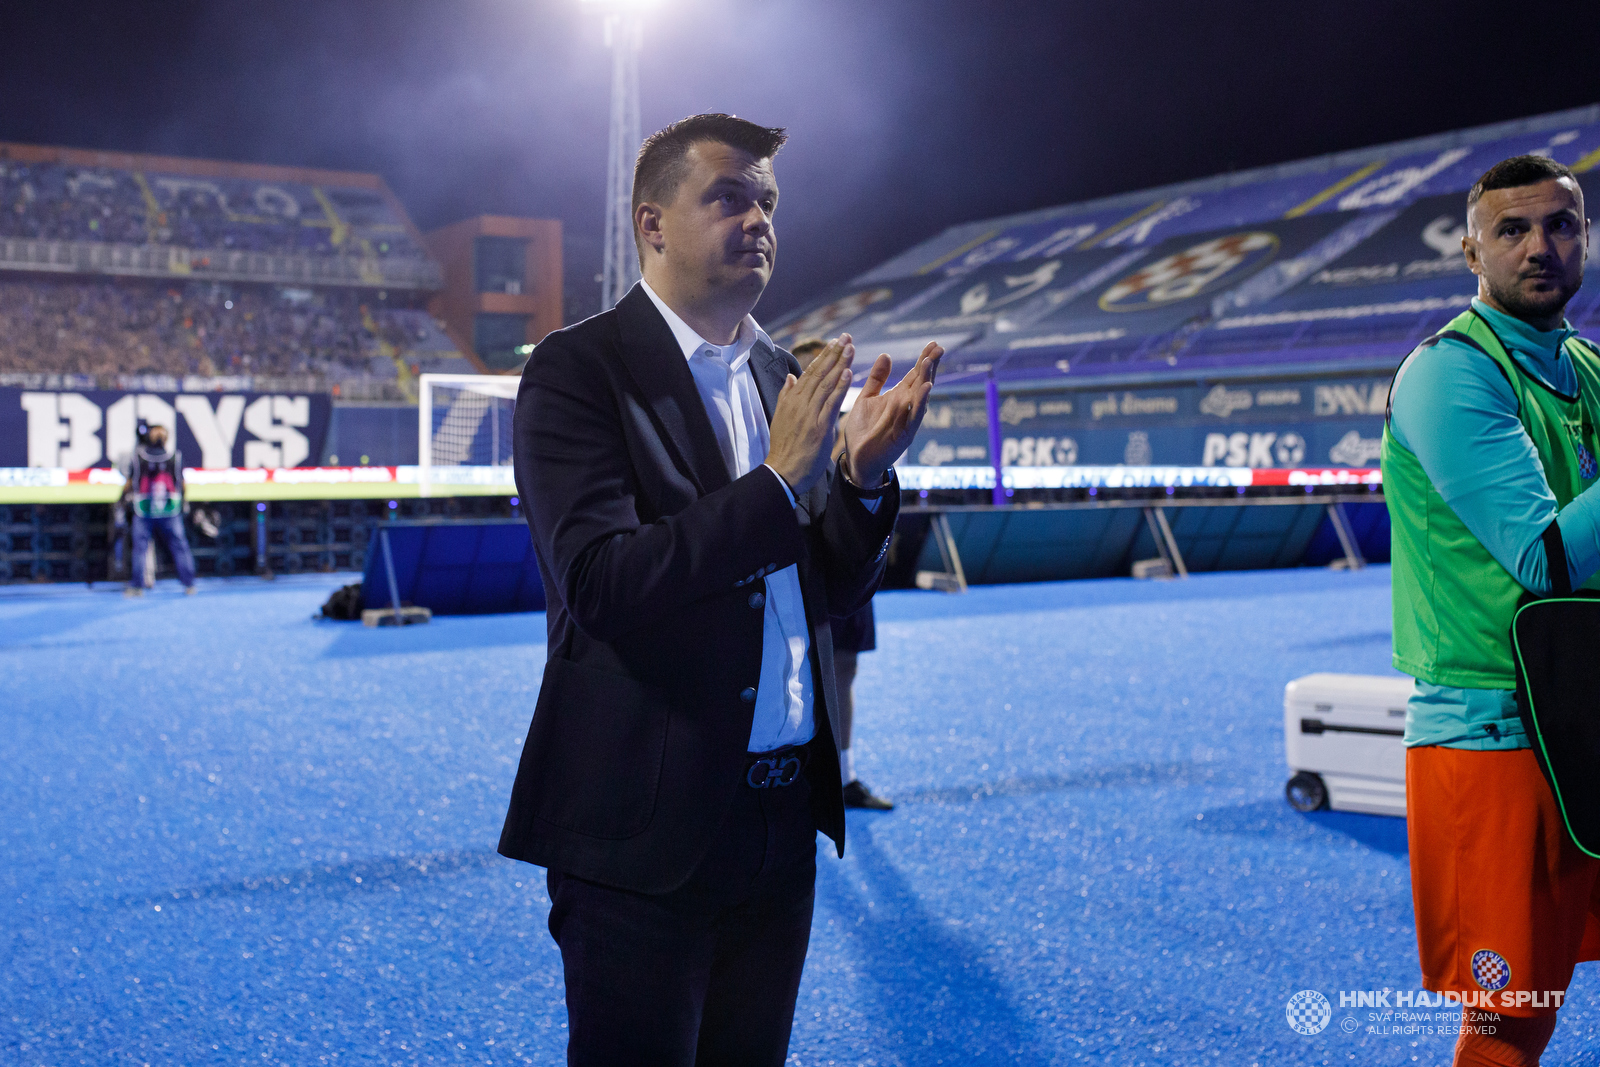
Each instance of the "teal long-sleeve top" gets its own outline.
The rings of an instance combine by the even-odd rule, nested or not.
[[[1389,429],[1396,441],[1414,454],[1444,501],[1501,565],[1532,593],[1547,596],[1552,588],[1542,541],[1543,531],[1555,520],[1561,529],[1572,586],[1579,586],[1600,568],[1600,482],[1584,492],[1559,512],[1536,449],[1519,420],[1517,398],[1495,362],[1468,344],[1447,338],[1403,363],[1393,389]],[[1405,744],[1475,749],[1511,749],[1528,747],[1510,690],[1478,690],[1433,685],[1419,680],[1408,704]],[[1476,299],[1472,305],[1494,330],[1519,366],[1548,387],[1568,397],[1578,393],[1577,375],[1561,345],[1576,332],[1569,326],[1543,332]]]

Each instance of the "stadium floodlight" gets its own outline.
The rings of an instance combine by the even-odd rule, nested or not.
[[[612,308],[640,277],[633,238],[632,198],[632,169],[642,139],[638,79],[638,53],[642,45],[642,11],[654,5],[655,0],[583,0],[606,11],[605,41],[613,56],[602,283],[601,311]]]

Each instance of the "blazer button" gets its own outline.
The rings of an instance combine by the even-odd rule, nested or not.
[[[764,593],[758,591],[751,594],[748,599],[749,606],[753,609],[760,609],[764,606],[765,600]]]
[[[754,703],[756,696],[756,690],[752,687],[746,687],[739,694],[741,700],[747,704]]]

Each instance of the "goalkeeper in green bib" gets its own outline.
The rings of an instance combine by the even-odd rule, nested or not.
[[[1471,307],[1405,358],[1392,385],[1382,453],[1384,488],[1391,520],[1395,667],[1417,678],[1406,719],[1408,829],[1416,926],[1425,987],[1458,995],[1466,1010],[1454,1064],[1535,1065],[1551,1036],[1576,963],[1600,958],[1599,864],[1573,845],[1519,720],[1508,630],[1520,599],[1553,591],[1547,558],[1564,558],[1571,587],[1600,588],[1600,468],[1600,349],[1578,337],[1563,315],[1582,283],[1589,233],[1582,191],[1570,169],[1542,156],[1519,156],[1493,166],[1468,193],[1464,254],[1479,286]]]

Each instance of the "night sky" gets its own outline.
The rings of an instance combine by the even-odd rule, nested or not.
[[[1437,3],[950,2],[906,0],[664,0],[648,16],[640,79],[645,132],[695,111],[726,110],[792,132],[776,166],[781,189],[778,273],[756,314],[766,321],[951,224],[1600,101],[1600,25],[1592,5]],[[479,212],[555,217],[565,223],[568,319],[597,310],[610,69],[597,5],[571,0],[257,0],[253,2],[35,3],[0,3],[0,140],[379,172],[424,230]]]

